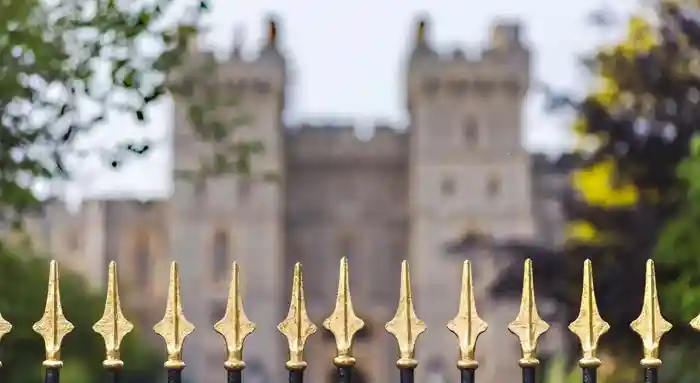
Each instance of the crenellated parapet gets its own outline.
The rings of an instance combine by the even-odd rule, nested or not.
[[[415,29],[414,47],[409,59],[407,74],[409,107],[415,103],[414,97],[476,97],[481,98],[485,96],[506,97],[523,97],[529,87],[530,77],[530,53],[523,39],[521,22],[506,20],[497,20],[492,24],[489,38],[486,45],[480,50],[474,51],[455,49],[446,52],[436,48],[430,39],[430,31],[431,25],[427,18],[422,18],[417,21]]]
[[[285,141],[286,146],[287,162],[292,165],[308,165],[312,166],[334,164],[341,164],[356,165],[367,164],[397,166],[404,165],[408,157],[408,136],[405,130],[381,124],[376,124],[365,134],[360,134],[355,126],[348,124],[343,125],[337,124],[305,124],[300,126],[288,128]]]
[[[217,59],[213,51],[197,41],[190,44],[189,56],[185,63],[183,73],[179,76],[184,79],[193,79],[206,89],[216,88],[227,92],[248,97],[265,96],[276,93],[282,96],[284,92],[286,80],[286,62],[280,47],[280,38],[279,23],[274,17],[270,17],[265,24],[266,32],[253,55],[243,55],[243,47],[246,41],[243,32],[239,27],[235,30],[233,45],[229,55],[222,59]]]

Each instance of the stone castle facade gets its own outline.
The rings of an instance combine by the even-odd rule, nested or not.
[[[393,317],[398,301],[400,263],[404,258],[410,261],[413,292],[418,316],[426,322],[429,330],[418,340],[418,381],[445,382],[456,379],[457,340],[444,326],[457,312],[461,259],[446,254],[445,245],[475,228],[498,237],[538,239],[544,226],[553,231],[557,225],[542,225],[533,211],[544,204],[538,197],[531,156],[522,146],[523,102],[530,84],[530,52],[522,42],[520,25],[501,21],[492,26],[490,42],[476,61],[459,52],[446,56],[436,52],[420,24],[406,71],[406,99],[411,122],[406,130],[377,126],[371,139],[359,140],[351,126],[283,126],[282,115],[285,105],[287,67],[273,32],[255,60],[246,61],[235,55],[220,65],[218,81],[235,85],[242,95],[242,106],[252,118],[248,138],[260,139],[266,150],[254,163],[254,171],[273,171],[281,177],[278,183],[245,180],[232,176],[211,179],[201,186],[175,178],[172,197],[157,201],[112,200],[86,201],[78,214],[71,214],[60,204],[48,204],[41,219],[32,221],[31,228],[63,266],[79,270],[97,285],[103,284],[109,260],[117,260],[127,314],[147,329],[163,316],[170,260],[181,263],[182,297],[187,318],[198,328],[185,342],[186,375],[190,382],[215,383],[223,379],[224,344],[211,326],[223,316],[232,260],[241,264],[246,315],[259,325],[245,345],[246,380],[264,383],[283,378],[287,344],[275,327],[286,317],[294,262],[303,262],[307,309],[312,320],[321,330],[306,343],[307,380],[326,383],[333,372],[334,340],[320,325],[334,308],[340,256],[349,257],[352,294],[357,313],[368,325],[357,338],[358,381],[380,382],[396,379],[397,341],[384,331],[384,324]],[[519,342],[506,329],[517,313],[517,302],[491,301],[486,290],[501,266],[493,253],[474,255],[475,288],[479,313],[489,324],[489,331],[479,339],[477,356],[481,363],[478,379],[490,382],[518,380]],[[208,146],[193,137],[184,111],[188,100],[177,99],[174,123],[174,170],[194,169]],[[545,348],[557,339],[556,330],[543,338]]]

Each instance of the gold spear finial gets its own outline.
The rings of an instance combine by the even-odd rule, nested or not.
[[[457,336],[459,340],[460,359],[457,363],[458,369],[474,369],[478,368],[479,364],[475,359],[475,348],[478,337],[488,329],[487,323],[480,318],[477,312],[473,290],[473,283],[471,262],[465,259],[463,266],[460,299],[458,315],[447,324],[447,328]]]
[[[125,335],[132,331],[134,326],[124,317],[121,307],[118,289],[116,263],[111,261],[108,268],[108,280],[105,306],[102,318],[94,324],[93,330],[104,338],[106,350],[106,357],[102,364],[106,368],[117,369],[123,367],[123,362],[120,358],[120,345]]]
[[[165,313],[163,319],[154,326],[153,330],[163,338],[166,344],[167,354],[167,360],[164,364],[165,368],[170,369],[181,369],[186,366],[182,358],[182,351],[185,338],[194,331],[195,327],[184,316],[181,302],[180,289],[180,282],[177,262],[172,262],[171,265],[168,296]]]
[[[355,315],[352,303],[349,286],[349,272],[348,261],[346,257],[341,257],[337,297],[334,313],[323,322],[323,326],[333,333],[336,341],[337,355],[334,359],[335,366],[353,366],[355,363],[355,358],[351,356],[353,338],[356,333],[365,326],[364,321]]]
[[[695,329],[696,331],[700,331],[700,314],[693,319],[690,322],[691,327]]]
[[[646,266],[644,300],[642,310],[640,316],[630,324],[631,329],[639,334],[643,343],[644,357],[641,361],[641,365],[647,368],[659,368],[663,362],[658,358],[660,341],[661,337],[672,328],[671,324],[663,318],[660,309],[657,292],[654,263],[653,260],[648,260]]]
[[[521,299],[520,310],[515,320],[507,328],[520,339],[522,357],[519,362],[520,367],[527,367],[536,366],[540,363],[536,357],[536,350],[539,337],[549,329],[549,325],[543,320],[539,316],[535,300],[532,261],[527,259],[524,266],[523,286]]]
[[[584,263],[584,272],[580,312],[576,320],[569,325],[570,331],[577,335],[580,340],[583,356],[578,363],[582,367],[596,367],[600,366],[601,362],[596,356],[598,342],[601,336],[608,331],[610,327],[608,323],[603,320],[599,314],[595,297],[591,261],[587,259]]]
[[[303,359],[304,346],[307,339],[317,331],[317,327],[311,322],[306,311],[303,287],[302,268],[301,264],[297,262],[294,268],[292,295],[287,318],[278,325],[278,330],[288,339],[289,355],[289,360],[285,363],[288,370],[302,370],[306,368],[307,364]]]
[[[42,318],[33,325],[33,330],[43,337],[45,344],[46,360],[41,364],[45,367],[50,368],[60,368],[63,364],[60,358],[60,349],[63,338],[74,329],[73,324],[68,321],[63,314],[60,296],[58,269],[57,262],[53,259],[50,263],[47,298],[44,313]]]
[[[0,315],[0,339],[11,331],[12,327],[11,323],[9,322]],[[2,363],[0,361],[0,367],[2,367]]]
[[[246,366],[243,360],[243,349],[245,338],[253,332],[256,328],[256,324],[250,321],[247,317],[243,309],[239,267],[237,263],[233,262],[232,269],[232,273],[226,310],[224,317],[214,325],[215,330],[222,335],[225,341],[227,352],[227,359],[224,364],[226,369],[242,369]]]
[[[412,296],[409,269],[409,265],[405,259],[401,266],[401,282],[399,304],[394,318],[385,325],[385,330],[396,337],[398,343],[400,358],[396,363],[398,368],[414,368],[419,364],[414,358],[414,351],[417,338],[425,331],[427,327],[424,322],[417,317],[414,309]]]

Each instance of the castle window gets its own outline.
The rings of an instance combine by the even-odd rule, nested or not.
[[[227,234],[223,232],[217,232],[214,237],[213,242],[212,277],[216,280],[225,279],[228,273],[229,267],[229,242]]]
[[[439,90],[440,86],[440,79],[431,77],[424,80],[423,85],[422,85],[424,93],[428,95],[434,95]]]
[[[252,187],[251,182],[249,179],[245,178],[240,178],[242,179],[239,179],[237,184],[238,188],[238,195],[239,199],[244,200],[248,198],[250,196]]]
[[[139,237],[136,244],[134,266],[135,264],[135,280],[136,284],[139,288],[144,289],[148,287],[150,282],[151,266],[151,262],[150,245],[147,237]]]
[[[454,180],[450,178],[447,178],[442,180],[440,187],[441,193],[444,196],[451,196],[455,194],[456,190],[456,185]]]
[[[521,90],[520,84],[519,84],[517,80],[507,80],[503,82],[503,87],[506,93],[516,96],[520,94]]]
[[[70,232],[67,237],[66,242],[67,249],[71,252],[75,252],[79,249],[80,243],[78,235],[76,232]]]
[[[478,144],[479,138],[479,126],[477,121],[473,118],[469,118],[464,122],[463,131],[463,137],[466,143],[471,146]]]
[[[492,94],[494,86],[494,85],[491,81],[481,80],[476,80],[474,83],[474,87],[476,91],[480,96],[484,97],[488,97]]]
[[[488,180],[487,183],[486,188],[486,192],[489,197],[494,197],[500,193],[501,187],[501,178],[496,175],[491,175]]]

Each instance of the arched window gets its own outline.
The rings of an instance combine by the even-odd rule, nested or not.
[[[494,174],[493,174],[488,177],[486,188],[486,192],[488,197],[495,197],[500,193],[502,182],[501,184],[501,179],[498,175]]]
[[[479,125],[476,119],[472,117],[468,117],[463,123],[463,137],[466,144],[470,146],[476,146],[479,142],[480,139],[479,134]]]
[[[229,265],[229,240],[227,234],[223,232],[217,232],[214,237],[213,242],[212,278],[217,279],[224,279],[228,275]]]
[[[151,263],[150,244],[147,236],[141,236],[137,239],[134,257],[135,273],[136,284],[139,288],[144,289],[148,287],[150,283],[151,269]]]

